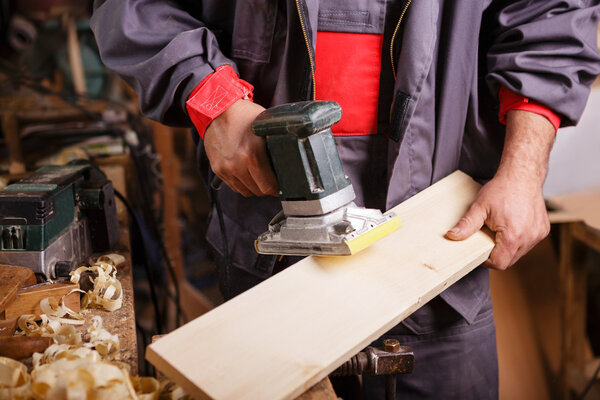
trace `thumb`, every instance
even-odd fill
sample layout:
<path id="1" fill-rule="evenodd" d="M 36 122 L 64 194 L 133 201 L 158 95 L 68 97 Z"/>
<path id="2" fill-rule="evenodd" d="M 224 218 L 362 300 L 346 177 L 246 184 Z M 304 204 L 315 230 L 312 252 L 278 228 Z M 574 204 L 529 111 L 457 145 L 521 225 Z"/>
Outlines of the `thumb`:
<path id="1" fill-rule="evenodd" d="M 479 206 L 477 203 L 474 203 L 467 212 L 458 222 L 455 226 L 446 233 L 446 238 L 453 240 L 464 240 L 482 228 L 487 217 L 487 213 L 484 207 Z"/>

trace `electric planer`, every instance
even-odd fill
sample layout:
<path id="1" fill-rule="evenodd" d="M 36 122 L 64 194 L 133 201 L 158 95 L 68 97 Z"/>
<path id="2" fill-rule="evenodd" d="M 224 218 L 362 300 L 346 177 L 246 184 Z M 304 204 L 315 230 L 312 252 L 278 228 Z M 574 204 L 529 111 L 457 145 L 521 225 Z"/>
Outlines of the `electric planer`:
<path id="1" fill-rule="evenodd" d="M 401 220 L 392 212 L 384 214 L 379 210 L 357 207 L 354 202 L 355 194 L 349 177 L 345 175 L 330 128 L 341 119 L 342 110 L 338 103 L 330 101 L 306 101 L 275 106 L 264 111 L 253 121 L 252 128 L 255 134 L 265 138 L 269 156 L 279 184 L 282 211 L 273 218 L 268 227 L 268 231 L 259 236 L 255 243 L 256 251 L 264 254 L 311 255 L 352 255 L 399 228 Z"/>
<path id="2" fill-rule="evenodd" d="M 94 252 L 105 252 L 112 248 L 119 240 L 120 235 L 112 182 L 99 170 L 88 163 L 77 160 L 63 166 L 46 166 L 0 191 L 0 264 L 25 266 L 31 268 L 35 274 L 49 280 L 66 275 Z"/>

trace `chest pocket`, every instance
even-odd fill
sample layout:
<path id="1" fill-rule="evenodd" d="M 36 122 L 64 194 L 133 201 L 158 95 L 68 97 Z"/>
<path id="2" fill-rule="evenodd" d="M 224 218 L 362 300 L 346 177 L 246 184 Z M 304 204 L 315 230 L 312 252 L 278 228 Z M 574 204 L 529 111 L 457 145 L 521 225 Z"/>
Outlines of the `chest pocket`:
<path id="1" fill-rule="evenodd" d="M 267 63 L 270 61 L 273 38 L 277 14 L 278 0 L 242 0 L 236 2 L 235 13 L 235 20 L 232 39 L 232 56 L 235 58 L 260 63 Z"/>
<path id="2" fill-rule="evenodd" d="M 384 30 L 384 24 L 386 9 L 386 1 L 358 0 L 340 2 L 339 0 L 321 0 L 319 5 L 318 24 L 319 31 L 357 33 L 382 34 Z"/>

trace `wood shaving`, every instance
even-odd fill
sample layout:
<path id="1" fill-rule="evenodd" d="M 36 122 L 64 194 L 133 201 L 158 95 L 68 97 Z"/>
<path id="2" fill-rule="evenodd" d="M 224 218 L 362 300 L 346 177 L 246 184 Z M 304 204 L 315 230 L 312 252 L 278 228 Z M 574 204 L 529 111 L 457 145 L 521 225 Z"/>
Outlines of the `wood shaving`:
<path id="1" fill-rule="evenodd" d="M 0 357 L 0 400 L 9 399 L 28 399 L 31 387 L 30 383 L 31 379 L 24 364 L 6 357 Z"/>
<path id="2" fill-rule="evenodd" d="M 31 375 L 31 391 L 36 398 L 45 399 L 96 399 L 100 398 L 111 399 L 136 399 L 137 396 L 132 386 L 127 373 L 111 363 L 101 361 L 91 362 L 85 358 L 68 359 L 64 358 L 34 369 Z"/>
<path id="3" fill-rule="evenodd" d="M 191 396 L 187 395 L 180 386 L 169 380 L 161 381 L 161 389 L 159 399 L 162 400 L 186 400 L 191 399 Z"/>
<path id="4" fill-rule="evenodd" d="M 84 345 L 87 347 L 94 347 L 102 357 L 109 360 L 114 360 L 119 353 L 120 349 L 120 344 L 118 336 L 111 334 L 106 330 L 102 328 L 102 319 L 99 315 L 92 318 L 92 325 L 88 330 L 90 341 Z"/>
<path id="5" fill-rule="evenodd" d="M 74 329 L 68 329 L 63 326 L 68 325 L 83 325 L 85 321 L 82 319 L 78 319 L 74 320 L 66 318 L 59 318 L 45 314 L 39 315 L 40 323 L 38 324 L 35 314 L 26 314 L 19 317 L 17 325 L 20 330 L 18 334 L 29 336 L 43 336 L 55 338 L 57 334 L 64 336 L 68 333 L 76 334 L 76 330 L 72 327 Z"/>
<path id="6" fill-rule="evenodd" d="M 59 318 L 65 316 L 66 312 L 63 308 L 59 306 L 58 301 L 53 297 L 49 297 L 41 300 L 40 303 L 40 307 L 43 313 L 47 315 Z"/>
<path id="7" fill-rule="evenodd" d="M 115 267 L 119 267 L 123 264 L 125 263 L 126 259 L 125 257 L 119 254 L 113 253 L 105 255 L 104 255 L 98 258 L 97 262 L 103 262 L 112 263 Z"/>
<path id="8" fill-rule="evenodd" d="M 34 370 L 42 365 L 49 364 L 61 359 L 73 360 L 80 359 L 85 359 L 89 362 L 96 362 L 102 359 L 101 355 L 96 351 L 90 348 L 77 345 L 60 344 L 56 343 L 47 348 L 43 353 L 34 353 L 32 360 Z"/>
<path id="9" fill-rule="evenodd" d="M 157 379 L 150 377 L 141 377 L 137 376 L 131 378 L 132 383 L 137 395 L 140 400 L 155 400 L 159 399 L 161 388 L 160 384 Z"/>
<path id="10" fill-rule="evenodd" d="M 63 324 L 82 325 L 84 322 L 84 318 L 81 314 L 70 309 L 64 303 L 66 297 L 75 292 L 83 292 L 79 289 L 75 289 L 61 297 L 60 304 L 54 297 L 50 297 L 40 300 L 40 308 L 43 313 L 41 316 L 45 314 L 47 319 L 51 321 L 58 321 Z M 65 318 L 65 315 L 74 319 Z"/>
<path id="11" fill-rule="evenodd" d="M 120 281 L 116 278 L 117 270 L 117 266 L 125 262 L 125 257 L 117 254 L 110 254 L 99 258 L 92 265 L 79 267 L 75 271 L 71 272 L 71 282 L 75 283 L 79 283 L 81 276 L 84 272 L 92 272 L 97 276 L 94 278 L 89 278 L 93 285 L 92 289 L 87 291 L 81 300 L 81 308 L 84 309 L 90 306 L 97 306 L 109 311 L 114 311 L 122 307 L 122 287 Z"/>

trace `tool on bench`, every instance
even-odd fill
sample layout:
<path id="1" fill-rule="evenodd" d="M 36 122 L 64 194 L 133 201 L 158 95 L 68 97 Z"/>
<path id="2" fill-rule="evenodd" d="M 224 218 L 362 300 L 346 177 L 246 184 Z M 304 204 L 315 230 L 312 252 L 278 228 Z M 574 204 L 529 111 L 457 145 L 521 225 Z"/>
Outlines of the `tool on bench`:
<path id="1" fill-rule="evenodd" d="M 116 211 L 112 182 L 106 179 L 103 173 L 86 162 L 75 161 L 63 166 L 47 166 L 39 169 L 28 177 L 8 186 L 0 192 L 0 264 L 28 266 L 37 274 L 47 279 L 54 279 L 59 276 L 66 276 L 75 267 L 93 252 L 107 251 L 117 243 L 120 235 Z"/>
<path id="2" fill-rule="evenodd" d="M 0 356 L 7 357 L 17 360 L 29 357 L 36 352 L 42 353 L 53 343 L 53 339 L 50 337 L 42 337 L 12 336 L 7 336 L 5 337 L 0 337 Z"/>
<path id="3" fill-rule="evenodd" d="M 269 224 L 268 231 L 258 237 L 255 243 L 256 251 L 265 254 L 308 255 L 352 255 L 396 230 L 400 227 L 400 219 L 393 213 L 382 214 L 380 210 L 358 207 L 354 204 L 355 194 L 349 177 L 345 175 L 330 128 L 342 118 L 342 108 L 334 101 L 308 101 L 281 105 L 266 110 L 257 117 L 251 126 L 255 134 L 265 138 L 270 159 L 279 183 L 282 211 L 274 217 Z"/>
<path id="4" fill-rule="evenodd" d="M 370 346 L 365 349 L 354 356 L 331 373 L 330 376 L 343 376 L 358 375 L 364 373 L 372 375 L 386 375 L 386 400 L 396 400 L 396 379 L 397 375 L 402 374 L 411 373 L 414 365 L 414 354 L 411 348 L 407 346 L 401 346 L 398 340 L 394 339 L 384 339 L 383 344 L 383 348 L 379 348 Z"/>
<path id="5" fill-rule="evenodd" d="M 24 286 L 28 286 L 36 284 L 37 281 L 34 272 L 28 268 L 20 266 L 0 265 L 0 319 L 4 319 L 5 308 L 15 299 L 20 288 Z"/>

